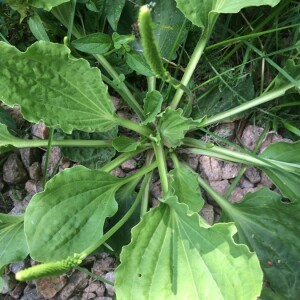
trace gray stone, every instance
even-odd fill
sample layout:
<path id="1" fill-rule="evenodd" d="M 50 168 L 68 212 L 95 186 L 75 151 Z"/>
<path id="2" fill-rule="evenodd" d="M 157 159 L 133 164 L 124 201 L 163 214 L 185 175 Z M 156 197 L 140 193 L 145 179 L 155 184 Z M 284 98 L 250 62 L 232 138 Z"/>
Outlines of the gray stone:
<path id="1" fill-rule="evenodd" d="M 41 166 L 39 162 L 34 162 L 28 169 L 29 177 L 34 180 L 39 180 L 41 177 Z"/>
<path id="2" fill-rule="evenodd" d="M 122 106 L 122 102 L 121 99 L 120 99 L 116 97 L 112 96 L 111 99 L 114 106 L 117 111 L 121 109 L 123 105 Z"/>
<path id="3" fill-rule="evenodd" d="M 243 132 L 241 139 L 244 146 L 251 150 L 253 150 L 256 146 L 258 140 L 260 136 L 263 131 L 263 128 L 251 125 L 247 125 L 249 126 L 246 126 Z"/>
<path id="4" fill-rule="evenodd" d="M 257 169 L 253 167 L 249 167 L 245 172 L 244 174 L 247 179 L 249 179 L 250 182 L 254 184 L 257 183 L 261 181 L 261 178 L 259 170 L 257 170 Z"/>
<path id="5" fill-rule="evenodd" d="M 92 272 L 96 274 L 101 276 L 105 273 L 114 269 L 115 267 L 115 262 L 114 258 L 105 254 L 102 254 L 102 258 L 96 260 L 92 268 Z"/>
<path id="6" fill-rule="evenodd" d="M 92 293 L 96 296 L 100 297 L 104 296 L 105 292 L 105 285 L 103 283 L 99 282 L 93 282 L 87 286 L 84 291 L 84 292 L 88 297 L 90 293 Z"/>
<path id="7" fill-rule="evenodd" d="M 25 190 L 29 193 L 34 192 L 35 194 L 37 190 L 36 183 L 35 181 L 30 179 L 31 180 L 28 180 L 25 184 Z"/>
<path id="8" fill-rule="evenodd" d="M 115 290 L 114 286 L 111 285 L 107 283 L 104 283 L 107 293 L 108 296 L 113 297 L 115 294 Z M 109 281 L 113 283 L 114 283 L 115 279 L 115 273 L 113 272 L 109 272 L 103 275 L 103 277 Z"/>
<path id="9" fill-rule="evenodd" d="M 221 195 L 224 195 L 230 186 L 229 182 L 227 181 L 229 180 L 223 180 L 219 181 L 210 181 L 209 183 L 212 188 Z"/>
<path id="10" fill-rule="evenodd" d="M 14 154 L 9 155 L 8 159 L 5 162 L 3 166 L 3 180 L 7 183 L 12 184 L 16 184 L 24 182 L 28 179 L 28 176 L 26 170 L 23 165 L 17 154 L 13 153 Z"/>
<path id="11" fill-rule="evenodd" d="M 213 206 L 206 203 L 202 209 L 201 208 L 200 214 L 207 222 L 210 226 L 211 225 L 214 223 L 214 210 Z"/>
<path id="12" fill-rule="evenodd" d="M 41 122 L 42 123 L 35 124 L 32 126 L 32 130 L 31 131 L 34 138 L 44 139 L 48 139 L 49 133 L 49 131 L 45 124 Z"/>
<path id="13" fill-rule="evenodd" d="M 65 276 L 60 276 L 56 277 L 45 278 L 37 280 L 36 281 L 36 287 L 38 292 L 46 299 L 50 299 L 54 297 L 66 284 L 67 280 Z"/>
<path id="14" fill-rule="evenodd" d="M 240 170 L 241 167 L 240 164 L 229 162 L 225 162 L 223 163 L 222 172 L 222 178 L 225 179 L 231 179 L 235 178 L 238 174 Z"/>
<path id="15" fill-rule="evenodd" d="M 41 149 L 37 148 L 24 148 L 26 149 L 21 149 L 19 150 L 21 157 L 21 159 L 24 165 L 27 169 L 34 163 L 37 162 L 41 162 L 43 152 Z"/>
<path id="16" fill-rule="evenodd" d="M 2 180 L 0 178 L 0 192 L 3 190 L 4 186 L 4 184 Z"/>
<path id="17" fill-rule="evenodd" d="M 61 158 L 61 151 L 59 147 L 52 147 L 50 152 L 48 165 L 47 174 L 48 179 L 54 172 L 58 166 L 59 163 Z M 42 169 L 44 170 L 46 159 L 47 152 L 43 155 L 42 162 Z"/>
<path id="18" fill-rule="evenodd" d="M 254 187 L 254 184 L 252 183 L 247 179 L 243 177 L 242 177 L 239 183 L 239 186 L 242 188 L 250 188 Z"/>
<path id="19" fill-rule="evenodd" d="M 26 286 L 26 283 L 22 282 L 18 282 L 14 289 L 9 293 L 11 297 L 13 297 L 15 299 L 20 299 L 22 294 L 23 294 L 24 290 Z"/>
<path id="20" fill-rule="evenodd" d="M 59 293 L 58 295 L 60 300 L 66 300 L 70 299 L 70 298 L 76 289 L 77 290 L 83 289 L 87 286 L 88 282 L 88 275 L 79 271 L 75 271 L 70 277 L 67 284 L 63 288 Z"/>
<path id="21" fill-rule="evenodd" d="M 191 170 L 192 168 L 195 172 L 198 168 L 199 162 L 199 155 L 195 154 L 190 154 L 186 161 L 187 165 L 191 167 Z"/>
<path id="22" fill-rule="evenodd" d="M 122 164 L 121 167 L 124 172 L 129 172 L 136 169 L 137 163 L 134 159 L 131 159 L 127 161 Z"/>
<path id="23" fill-rule="evenodd" d="M 272 182 L 266 174 L 262 172 L 261 175 L 261 179 L 260 184 L 264 186 L 269 188 L 273 188 L 274 186 L 273 182 Z"/>
<path id="24" fill-rule="evenodd" d="M 224 124 L 220 124 L 215 128 L 214 133 L 215 134 L 225 139 L 227 139 L 231 140 L 235 135 L 235 123 L 222 123 Z"/>
<path id="25" fill-rule="evenodd" d="M 158 199 L 162 198 L 162 195 L 161 184 L 159 180 L 150 185 L 150 191 L 153 197 L 156 197 L 154 198 Z"/>
<path id="26" fill-rule="evenodd" d="M 31 288 L 28 286 L 26 286 L 24 290 L 24 293 L 20 300 L 42 300 L 43 298 L 38 293 L 36 289 L 37 288 Z"/>
<path id="27" fill-rule="evenodd" d="M 199 160 L 200 164 L 200 172 L 210 181 L 217 181 L 222 179 L 222 162 L 215 158 L 206 156 L 201 156 Z"/>
<path id="28" fill-rule="evenodd" d="M 229 201 L 233 203 L 236 203 L 241 201 L 244 196 L 246 192 L 246 190 L 239 187 L 236 187 L 229 197 Z"/>
<path id="29" fill-rule="evenodd" d="M 115 176 L 116 177 L 122 178 L 126 176 L 125 172 L 119 167 L 115 168 L 115 169 L 111 171 L 111 175 Z"/>
<path id="30" fill-rule="evenodd" d="M 9 270 L 15 274 L 16 273 L 21 270 L 25 268 L 25 261 L 18 261 L 20 262 L 12 263 L 9 265 Z"/>

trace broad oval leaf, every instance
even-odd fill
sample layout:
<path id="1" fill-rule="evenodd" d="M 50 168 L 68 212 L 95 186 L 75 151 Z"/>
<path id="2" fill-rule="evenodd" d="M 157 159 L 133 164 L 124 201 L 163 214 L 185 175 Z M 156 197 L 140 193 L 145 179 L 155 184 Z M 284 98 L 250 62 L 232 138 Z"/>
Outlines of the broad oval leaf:
<path id="1" fill-rule="evenodd" d="M 24 232 L 24 219 L 23 215 L 21 216 L 16 216 L 10 215 L 0 214 L 0 269 L 7 264 L 19 261 L 24 259 L 28 254 L 28 248 Z"/>
<path id="2" fill-rule="evenodd" d="M 199 212 L 204 204 L 204 200 L 201 194 L 198 181 L 198 177 L 199 175 L 189 168 L 187 165 L 181 163 L 173 169 L 169 173 L 172 179 L 171 185 L 174 191 L 174 193 L 178 198 L 179 201 L 188 205 L 189 209 L 194 212 Z"/>
<path id="3" fill-rule="evenodd" d="M 130 152 L 135 150 L 141 145 L 141 141 L 140 140 L 136 140 L 125 136 L 121 136 L 114 139 L 112 145 L 118 152 Z"/>
<path id="4" fill-rule="evenodd" d="M 300 202 L 300 184 L 299 186 L 300 178 L 300 141 L 294 143 L 290 143 L 280 142 L 269 145 L 265 150 L 260 156 L 267 159 L 276 166 L 277 165 L 279 167 L 258 167 L 262 170 L 267 174 L 274 183 L 280 190 L 284 196 L 288 198 L 292 201 Z"/>
<path id="5" fill-rule="evenodd" d="M 182 140 L 188 130 L 195 127 L 196 122 L 190 118 L 186 118 L 181 114 L 183 113 L 182 109 L 173 110 L 168 108 L 158 116 L 162 119 L 160 119 L 158 128 L 159 128 L 160 135 L 164 144 L 168 147 L 173 148 L 179 146 L 182 142 Z"/>
<path id="6" fill-rule="evenodd" d="M 186 18 L 190 20 L 193 24 L 204 29 L 213 26 L 216 20 L 218 15 L 222 13 L 235 13 L 239 12 L 243 8 L 253 6 L 269 5 L 273 7 L 278 4 L 281 0 L 254 0 L 250 1 L 246 0 L 240 0 L 236 1 L 230 0 L 176 0 L 178 8 L 182 11 Z"/>
<path id="7" fill-rule="evenodd" d="M 120 186 L 120 179 L 101 171 L 91 170 L 81 166 L 79 166 L 65 170 L 57 175 L 46 184 L 45 191 L 34 196 L 27 207 L 25 214 L 25 232 L 30 252 L 31 257 L 36 260 L 44 262 L 48 262 L 61 260 L 76 253 L 80 253 L 88 247 L 95 243 L 103 234 L 103 225 L 106 218 L 114 215 L 117 210 L 117 204 L 114 197 L 115 193 Z"/>
<path id="8" fill-rule="evenodd" d="M 198 214 L 189 215 L 187 205 L 177 203 L 176 197 L 172 197 L 167 200 L 173 202 L 172 207 L 163 203 L 146 214 L 138 225 L 132 230 L 132 242 L 123 248 L 121 255 L 121 264 L 116 271 L 116 293 L 119 300 L 136 299 L 140 300 L 147 299 L 203 299 L 254 300 L 259 296 L 262 285 L 262 275 L 256 255 L 250 252 L 246 246 L 234 244 L 232 237 L 236 230 L 234 224 L 218 224 L 211 227 L 202 227 L 203 222 Z"/>
<path id="9" fill-rule="evenodd" d="M 146 94 L 146 98 L 144 100 L 144 111 L 145 117 L 146 119 L 141 123 L 146 124 L 156 121 L 155 120 L 155 119 L 157 115 L 161 110 L 161 108 L 163 101 L 163 96 L 158 91 L 154 90 L 152 91 L 151 91 Z"/>
<path id="10" fill-rule="evenodd" d="M 78 162 L 82 165 L 88 168 L 93 169 L 99 169 L 108 162 L 115 156 L 115 152 L 114 148 L 110 147 L 99 148 L 93 147 L 63 147 L 61 148 L 63 156 L 73 161 Z M 75 131 L 70 135 L 65 135 L 65 139 L 84 140 L 105 140 L 112 139 L 116 136 L 117 132 L 117 128 L 113 128 L 113 129 L 107 132 L 102 132 L 104 133 L 98 132 L 88 133 L 80 131 Z"/>
<path id="11" fill-rule="evenodd" d="M 111 37 L 107 34 L 101 33 L 102 32 L 98 32 L 96 33 L 90 34 L 76 40 L 72 41 L 72 46 L 74 46 L 77 50 L 91 54 L 103 54 L 109 51 L 109 50 L 112 46 L 112 41 Z"/>
<path id="12" fill-rule="evenodd" d="M 22 53 L 14 47 L 1 42 L 0 43 L 1 60 L 0 61 L 1 76 L 0 87 L 0 100 L 11 106 L 16 104 L 20 105 L 24 118 L 31 122 L 38 122 L 42 120 L 49 126 L 59 127 L 67 133 L 71 133 L 75 129 L 86 131 L 107 131 L 116 125 L 113 105 L 107 91 L 107 86 L 103 83 L 99 69 L 95 68 L 91 68 L 86 60 L 71 58 L 70 51 L 66 46 L 42 41 L 39 41 L 28 48 L 26 52 Z"/>
<path id="13" fill-rule="evenodd" d="M 300 207 L 299 203 L 282 203 L 280 195 L 265 188 L 254 193 L 250 193 L 246 195 L 242 202 L 225 209 L 225 213 L 235 222 L 238 229 L 238 236 L 239 242 L 246 243 L 258 256 L 267 281 L 269 286 L 280 299 L 297 299 L 300 294 L 300 275 L 299 260 L 300 242 L 299 238 L 300 226 Z"/>
<path id="14" fill-rule="evenodd" d="M 30 5 L 37 8 L 41 8 L 47 10 L 51 10 L 52 8 L 57 6 L 63 3 L 68 2 L 70 1 L 68 0 L 50 0 L 52 1 L 46 0 L 29 0 L 29 5 Z"/>

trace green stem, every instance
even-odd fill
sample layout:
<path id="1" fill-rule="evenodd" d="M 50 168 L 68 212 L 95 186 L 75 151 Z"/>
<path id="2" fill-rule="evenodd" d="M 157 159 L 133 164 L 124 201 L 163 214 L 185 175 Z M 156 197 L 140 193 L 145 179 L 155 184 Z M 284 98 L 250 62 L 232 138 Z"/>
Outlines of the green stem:
<path id="1" fill-rule="evenodd" d="M 52 140 L 51 144 L 52 146 L 69 147 L 90 147 L 94 148 L 111 147 L 112 145 L 112 141 L 110 140 Z M 15 141 L 13 142 L 13 146 L 17 148 L 30 148 L 43 147 L 47 147 L 49 143 L 49 140 L 28 140 L 26 139 L 22 140 L 20 139 L 19 141 Z"/>
<path id="2" fill-rule="evenodd" d="M 121 92 L 124 99 L 127 103 L 134 111 L 137 114 L 141 120 L 144 120 L 144 114 L 142 109 L 128 88 L 125 84 L 124 82 L 117 87 L 117 91 Z M 120 79 L 119 75 L 114 69 L 103 55 L 93 55 L 96 59 L 115 81 L 120 81 Z"/>
<path id="3" fill-rule="evenodd" d="M 152 143 L 155 154 L 156 160 L 157 160 L 158 168 L 163 194 L 165 196 L 167 195 L 169 188 L 168 177 L 167 173 L 168 174 L 165 156 L 164 149 L 162 144 L 157 145 L 154 141 L 153 143 Z"/>
<path id="4" fill-rule="evenodd" d="M 47 173 L 49 161 L 49 159 L 51 151 L 52 141 L 54 132 L 54 128 L 52 127 L 50 130 L 49 138 L 47 147 L 46 158 L 44 169 L 43 178 L 43 189 L 45 189 L 45 187 L 47 179 Z"/>
<path id="5" fill-rule="evenodd" d="M 140 191 L 131 207 L 123 217 L 107 232 L 93 245 L 83 251 L 80 255 L 84 258 L 86 257 L 97 249 L 107 240 L 117 231 L 121 228 L 130 217 L 136 209 L 142 199 L 143 191 L 150 180 L 151 176 L 150 174 L 146 174 L 141 187 Z"/>
<path id="6" fill-rule="evenodd" d="M 68 26 L 67 36 L 69 41 L 71 41 L 72 34 L 73 28 L 74 19 L 76 6 L 76 0 L 72 0 L 71 3 L 71 7 L 69 19 Z"/>
<path id="7" fill-rule="evenodd" d="M 201 187 L 215 200 L 224 211 L 229 212 L 227 211 L 231 211 L 234 209 L 233 205 L 228 202 L 225 198 L 220 195 L 199 175 L 198 177 L 198 181 Z"/>
<path id="8" fill-rule="evenodd" d="M 201 57 L 205 48 L 209 35 L 208 33 L 204 32 L 197 44 L 187 66 L 183 77 L 182 78 L 181 83 L 183 86 L 187 86 Z M 176 92 L 174 97 L 170 105 L 172 109 L 176 109 L 182 97 L 184 92 L 182 89 L 178 89 Z"/>
<path id="9" fill-rule="evenodd" d="M 149 76 L 151 77 L 147 77 L 148 90 L 149 92 L 155 90 L 156 88 L 156 77 L 154 76 Z"/>
<path id="10" fill-rule="evenodd" d="M 138 133 L 147 137 L 148 137 L 152 134 L 152 130 L 151 130 L 146 126 L 140 124 L 124 118 L 118 117 L 116 118 L 119 125 L 126 128 L 134 131 Z"/>
<path id="11" fill-rule="evenodd" d="M 286 93 L 286 91 L 294 87 L 294 85 L 292 84 L 287 84 L 279 89 L 269 92 L 258 97 L 252 100 L 242 104 L 234 108 L 228 110 L 222 113 L 217 114 L 214 116 L 208 118 L 201 123 L 202 127 L 210 125 L 221 121 L 225 119 L 233 116 L 249 109 L 275 99 L 282 96 Z"/>
<path id="12" fill-rule="evenodd" d="M 141 204 L 140 213 L 140 217 L 141 217 L 146 214 L 147 210 L 148 210 L 149 196 L 150 185 L 152 177 L 152 172 L 151 175 L 150 179 L 148 183 L 145 187 L 145 189 L 143 192 L 142 200 Z M 149 151 L 146 158 L 146 165 L 149 165 L 152 161 L 153 160 L 154 152 L 153 151 Z"/>

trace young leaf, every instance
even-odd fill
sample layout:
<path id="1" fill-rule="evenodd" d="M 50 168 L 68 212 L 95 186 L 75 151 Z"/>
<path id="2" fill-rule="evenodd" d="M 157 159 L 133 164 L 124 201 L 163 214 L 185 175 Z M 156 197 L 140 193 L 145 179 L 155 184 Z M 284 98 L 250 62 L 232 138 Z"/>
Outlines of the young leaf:
<path id="1" fill-rule="evenodd" d="M 76 48 L 77 50 L 91 54 L 103 54 L 109 51 L 112 46 L 112 41 L 111 37 L 107 34 L 101 33 L 102 32 L 98 32 L 96 33 L 90 34 L 76 40 L 72 41 L 72 46 Z"/>
<path id="2" fill-rule="evenodd" d="M 31 32 L 37 40 L 42 40 L 50 42 L 50 40 L 39 15 L 36 13 L 28 19 L 28 24 Z"/>
<path id="3" fill-rule="evenodd" d="M 103 234 L 103 225 L 107 217 L 114 215 L 117 210 L 117 204 L 114 196 L 120 185 L 121 180 L 104 172 L 94 170 L 90 170 L 82 166 L 78 166 L 73 168 L 65 170 L 57 175 L 46 184 L 45 191 L 34 196 L 27 207 L 25 214 L 25 232 L 30 252 L 31 257 L 36 260 L 44 262 L 49 262 L 61 260 L 76 253 L 80 253 L 88 247 L 96 242 Z"/>
<path id="4" fill-rule="evenodd" d="M 80 162 L 80 164 L 92 169 L 96 169 L 100 168 L 112 159 L 115 155 L 115 150 L 111 147 L 100 148 L 86 147 L 62 147 L 62 154 L 69 159 L 76 162 Z M 79 131 L 75 131 L 70 135 L 66 135 L 64 139 L 91 140 L 104 140 L 113 139 L 117 134 L 117 128 L 113 128 L 113 129 L 107 132 L 102 132 L 104 133 L 99 132 L 89 133 Z"/>
<path id="5" fill-rule="evenodd" d="M 117 30 L 117 26 L 122 12 L 125 4 L 125 0 L 117 0 L 113 1 L 106 1 L 105 14 L 110 25 L 111 25 L 112 29 L 116 31 Z"/>
<path id="6" fill-rule="evenodd" d="M 235 222 L 238 229 L 238 236 L 239 242 L 247 243 L 258 256 L 267 281 L 271 289 L 275 291 L 277 295 L 281 295 L 282 299 L 296 299 L 300 293 L 300 279 L 299 258 L 300 240 L 299 242 L 300 222 L 300 207 L 299 203 L 282 203 L 280 195 L 265 188 L 253 193 L 247 194 L 242 202 L 225 209 L 225 213 Z"/>
<path id="7" fill-rule="evenodd" d="M 121 264 L 116 271 L 116 293 L 118 299 L 211 299 L 246 300 L 255 299 L 259 296 L 262 285 L 262 275 L 256 255 L 250 252 L 246 246 L 235 244 L 232 238 L 236 231 L 234 224 L 218 224 L 211 227 L 203 227 L 203 222 L 198 214 L 189 214 L 187 205 L 178 203 L 176 197 L 171 197 L 166 201 L 173 204 L 170 206 L 163 203 L 146 214 L 138 225 L 132 230 L 132 242 L 123 248 L 121 255 Z"/>
<path id="8" fill-rule="evenodd" d="M 152 91 L 147 93 L 146 97 L 144 101 L 144 112 L 146 119 L 141 123 L 145 124 L 145 125 L 154 121 L 157 115 L 161 110 L 161 107 L 163 102 L 163 98 L 161 94 L 158 91 L 154 90 Z"/>
<path id="9" fill-rule="evenodd" d="M 0 50 L 1 54 L 0 67 L 2 74 L 0 84 L 0 100 L 11 106 L 16 104 L 20 105 L 23 116 L 30 122 L 39 122 L 42 118 L 47 126 L 54 126 L 59 127 L 67 133 L 71 133 L 72 130 L 76 129 L 84 131 L 107 131 L 116 125 L 114 114 L 114 108 L 107 91 L 107 86 L 103 83 L 99 69 L 90 67 L 87 61 L 80 59 L 75 59 L 70 56 L 70 51 L 66 46 L 42 41 L 40 41 L 29 47 L 26 52 L 22 53 L 15 48 L 0 41 Z"/>
<path id="10" fill-rule="evenodd" d="M 5 125 L 10 129 L 14 130 L 15 132 L 17 129 L 17 127 L 15 122 L 11 116 L 5 109 L 0 106 L 0 124 L 4 124 Z"/>
<path id="11" fill-rule="evenodd" d="M 254 0 L 250 1 L 244 0 L 235 1 L 229 0 L 213 0 L 215 1 L 207 0 L 176 0 L 178 8 L 182 11 L 186 18 L 190 20 L 193 24 L 203 29 L 212 28 L 217 19 L 219 14 L 226 13 L 238 13 L 241 9 L 246 7 L 253 6 L 269 5 L 273 7 L 278 4 L 281 0 Z"/>
<path id="12" fill-rule="evenodd" d="M 188 205 L 189 209 L 194 212 L 199 212 L 204 204 L 204 200 L 201 194 L 198 181 L 198 174 L 197 174 L 187 166 L 184 164 L 180 164 L 169 172 L 172 179 L 173 179 L 171 185 L 174 190 L 174 194 L 177 196 L 179 201 Z"/>
<path id="13" fill-rule="evenodd" d="M 284 167 L 286 166 L 292 168 L 293 172 L 285 170 L 281 168 L 263 167 L 258 167 L 266 173 L 278 188 L 279 188 L 283 195 L 292 201 L 300 202 L 300 184 L 299 186 L 300 178 L 300 142 L 290 143 L 279 142 L 274 144 L 269 145 L 266 149 L 260 156 L 268 159 L 275 164 L 279 164 Z"/>
<path id="14" fill-rule="evenodd" d="M 149 66 L 143 56 L 136 52 L 132 51 L 126 53 L 126 62 L 131 69 L 135 71 L 138 75 L 140 74 L 146 76 L 153 76 L 153 74 Z"/>
<path id="15" fill-rule="evenodd" d="M 24 216 L 16 216 L 10 215 L 0 214 L 0 269 L 7 264 L 19 261 L 24 259 L 28 254 L 28 248 L 24 232 Z"/>
<path id="16" fill-rule="evenodd" d="M 12 146 L 17 147 L 18 147 L 24 143 L 24 140 L 20 138 L 18 138 L 10 134 L 6 126 L 5 125 L 0 123 L 0 149 L 4 151 L 6 147 Z M 11 150 L 11 147 L 10 148 Z"/>
<path id="17" fill-rule="evenodd" d="M 113 140 L 113 147 L 119 152 L 130 152 L 136 150 L 141 144 L 142 143 L 138 140 L 133 139 L 125 136 L 120 136 L 122 137 L 118 137 Z"/>
<path id="18" fill-rule="evenodd" d="M 164 112 L 159 115 L 160 119 L 159 126 L 158 126 L 161 137 L 164 143 L 167 147 L 174 148 L 180 145 L 187 131 L 195 126 L 196 122 L 194 120 L 183 117 L 182 114 L 183 113 L 182 109 L 173 110 L 168 107 Z"/>

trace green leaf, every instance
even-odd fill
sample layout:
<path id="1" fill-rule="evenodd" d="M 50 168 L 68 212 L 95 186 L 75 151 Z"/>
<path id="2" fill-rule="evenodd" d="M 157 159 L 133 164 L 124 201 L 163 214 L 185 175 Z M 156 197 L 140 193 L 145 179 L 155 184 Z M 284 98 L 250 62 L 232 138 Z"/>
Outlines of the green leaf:
<path id="1" fill-rule="evenodd" d="M 269 145 L 265 150 L 260 156 L 268 159 L 272 163 L 280 166 L 276 168 L 272 167 L 258 167 L 266 173 L 278 188 L 279 188 L 283 195 L 292 201 L 300 202 L 300 184 L 299 186 L 300 178 L 300 141 L 293 143 L 287 143 L 281 142 Z M 292 168 L 292 172 L 288 170 L 284 170 L 285 167 Z"/>
<path id="2" fill-rule="evenodd" d="M 234 84 L 231 90 L 229 87 L 219 86 L 215 86 L 211 88 L 201 96 L 199 98 L 193 110 L 192 115 L 193 118 L 200 118 L 205 116 L 209 117 L 225 111 L 235 107 L 243 102 L 242 98 L 246 100 L 252 100 L 255 96 L 255 91 L 253 81 L 251 77 L 246 77 Z M 241 114 L 233 116 L 231 119 L 226 119 L 225 121 L 229 122 L 241 117 Z"/>
<path id="3" fill-rule="evenodd" d="M 4 149 L 5 147 L 12 146 L 17 147 L 21 145 L 24 141 L 23 139 L 19 138 L 16 137 L 10 134 L 6 126 L 5 125 L 0 123 L 0 145 L 1 149 Z"/>
<path id="4" fill-rule="evenodd" d="M 211 227 L 203 227 L 204 222 L 197 213 L 189 214 L 187 205 L 178 203 L 176 197 L 170 197 L 167 201 L 170 206 L 163 203 L 146 214 L 141 221 L 132 231 L 132 242 L 127 246 L 123 247 L 120 266 L 116 269 L 116 280 L 115 284 L 117 299 L 214 299 L 243 300 L 255 299 L 259 296 L 262 285 L 262 275 L 256 255 L 250 252 L 246 246 L 235 244 L 232 238 L 236 231 L 234 224 L 217 224 Z"/>
<path id="5" fill-rule="evenodd" d="M 112 236 L 107 242 L 109 246 L 113 249 L 115 254 L 119 255 L 121 251 L 123 246 L 129 244 L 131 237 L 131 230 L 135 225 L 139 223 L 140 219 L 140 211 L 139 206 L 135 211 L 121 228 L 115 233 Z M 113 227 L 124 215 L 131 207 L 133 203 L 137 196 L 137 193 L 133 190 L 137 187 L 135 185 L 132 189 L 131 187 L 124 186 L 117 191 L 116 195 L 116 199 L 118 203 L 118 211 L 113 217 L 108 220 L 108 226 L 106 229 L 106 231 Z"/>
<path id="6" fill-rule="evenodd" d="M 41 20 L 40 16 L 36 13 L 28 19 L 28 24 L 31 32 L 37 40 L 42 40 L 50 42 L 50 40 Z"/>
<path id="7" fill-rule="evenodd" d="M 161 107 L 163 102 L 163 96 L 158 91 L 154 90 L 153 91 L 147 92 L 146 97 L 144 100 L 144 110 L 145 118 L 146 118 L 142 123 L 146 125 L 146 124 L 154 122 L 158 113 L 161 111 Z"/>
<path id="8" fill-rule="evenodd" d="M 298 88 L 298 93 L 300 90 L 300 64 L 296 65 L 294 60 L 290 59 L 288 60 L 287 60 L 286 64 L 282 71 L 283 72 L 285 72 L 285 74 L 281 74 L 281 73 L 278 74 L 275 79 L 275 84 L 274 88 L 277 89 L 286 86 L 287 83 L 294 82 L 294 83 Z"/>
<path id="9" fill-rule="evenodd" d="M 39 8 L 41 8 L 47 10 L 51 10 L 52 8 L 57 6 L 63 3 L 71 1 L 69 0 L 50 0 L 52 1 L 46 0 L 28 0 L 29 4 L 34 7 Z"/>
<path id="10" fill-rule="evenodd" d="M 152 14 L 154 25 L 154 33 L 158 47 L 160 51 L 161 56 L 169 60 L 173 59 L 173 56 L 183 39 L 188 33 L 187 26 L 184 15 L 176 8 L 176 1 L 164 0 L 166 1 L 156 1 L 155 7 L 152 12 Z"/>
<path id="11" fill-rule="evenodd" d="M 72 41 L 72 46 L 76 48 L 77 50 L 91 54 L 103 54 L 109 51 L 112 46 L 112 41 L 111 37 L 107 34 L 101 33 L 102 32 L 98 32 L 96 33 L 90 34 L 76 40 Z"/>
<path id="12" fill-rule="evenodd" d="M 59 127 L 67 133 L 71 133 L 75 129 L 86 131 L 107 131 L 116 125 L 113 105 L 107 92 L 107 86 L 103 83 L 99 69 L 90 67 L 87 61 L 80 59 L 75 59 L 70 56 L 70 51 L 67 46 L 40 41 L 31 46 L 23 53 L 19 51 L 14 47 L 1 42 L 0 43 L 1 60 L 0 61 L 1 76 L 0 87 L 0 100 L 11 106 L 16 104 L 20 105 L 23 116 L 30 122 L 38 122 L 42 119 L 48 126 L 52 126 Z"/>
<path id="13" fill-rule="evenodd" d="M 235 1 L 229 0 L 176 0 L 178 8 L 182 11 L 186 18 L 190 20 L 193 24 L 203 29 L 212 28 L 217 19 L 218 15 L 222 13 L 238 13 L 242 9 L 246 7 L 254 6 L 269 5 L 273 7 L 278 4 L 281 0 L 254 0 L 250 1 L 244 0 Z"/>
<path id="14" fill-rule="evenodd" d="M 136 150 L 141 144 L 140 140 L 136 140 L 125 136 L 120 136 L 122 137 L 118 137 L 113 140 L 113 147 L 119 152 L 130 152 Z"/>
<path id="15" fill-rule="evenodd" d="M 45 191 L 34 196 L 27 207 L 25 214 L 25 232 L 30 252 L 31 257 L 36 260 L 44 262 L 49 262 L 61 260 L 76 253 L 80 253 L 93 244 L 103 235 L 103 225 L 106 218 L 114 215 L 117 210 L 117 205 L 114 196 L 120 185 L 121 180 L 102 171 L 90 170 L 82 166 L 78 166 L 73 168 L 65 170 L 57 175 L 46 184 Z"/>
<path id="16" fill-rule="evenodd" d="M 105 9 L 106 17 L 113 30 L 117 31 L 117 26 L 122 12 L 125 4 L 125 0 L 115 0 L 113 1 L 106 1 L 106 5 Z"/>
<path id="17" fill-rule="evenodd" d="M 270 287 L 277 295 L 281 295 L 281 299 L 297 299 L 300 293 L 300 279 L 299 256 L 300 242 L 299 238 L 300 226 L 300 207 L 299 203 L 282 203 L 280 195 L 265 188 L 253 193 L 248 193 L 242 202 L 234 205 L 227 209 L 225 209 L 225 213 L 230 216 L 237 226 L 239 242 L 247 243 L 258 256 L 265 275 L 265 279 Z"/>
<path id="18" fill-rule="evenodd" d="M 24 216 L 17 216 L 2 214 L 0 214 L 0 269 L 7 264 L 19 261 L 24 259 L 28 254 L 28 249 L 24 232 Z"/>
<path id="19" fill-rule="evenodd" d="M 153 74 L 149 66 L 144 58 L 144 56 L 136 52 L 132 51 L 126 53 L 126 62 L 131 69 L 135 71 L 138 75 L 140 74 L 146 76 L 153 76 Z"/>
<path id="20" fill-rule="evenodd" d="M 178 165 L 176 165 L 174 169 L 168 172 L 172 179 L 171 186 L 174 190 L 174 194 L 178 197 L 179 202 L 187 204 L 190 210 L 194 212 L 199 212 L 204 204 L 204 200 L 201 194 L 198 181 L 198 177 L 199 175 L 189 168 L 187 165 L 181 163 Z"/>
<path id="21" fill-rule="evenodd" d="M 112 35 L 112 39 L 114 46 L 114 48 L 118 50 L 122 48 L 123 47 L 126 51 L 130 51 L 131 49 L 129 45 L 127 45 L 135 40 L 135 36 L 133 35 L 120 35 L 116 32 L 115 31 Z"/>
<path id="22" fill-rule="evenodd" d="M 75 162 L 79 162 L 80 164 L 92 169 L 96 169 L 100 168 L 112 159 L 115 155 L 115 150 L 111 147 L 104 148 L 82 147 L 62 147 L 62 155 Z M 65 137 L 66 139 L 83 140 L 105 140 L 112 139 L 116 136 L 117 132 L 117 128 L 113 128 L 113 129 L 107 132 L 102 132 L 104 133 L 99 132 L 89 133 L 78 131 L 74 131 L 71 136 L 67 135 Z"/>
<path id="23" fill-rule="evenodd" d="M 17 130 L 17 127 L 15 122 L 12 118 L 10 114 L 3 108 L 0 105 L 0 124 L 4 124 L 5 125 L 10 129 L 11 129 L 15 131 Z M 1 132 L 0 134 L 1 136 Z"/>
<path id="24" fill-rule="evenodd" d="M 159 128 L 160 135 L 165 145 L 170 148 L 174 148 L 180 145 L 185 135 L 188 130 L 195 127 L 197 122 L 189 118 L 182 117 L 182 109 L 173 110 L 168 107 L 164 112 L 159 115 L 160 119 L 158 128 Z"/>

